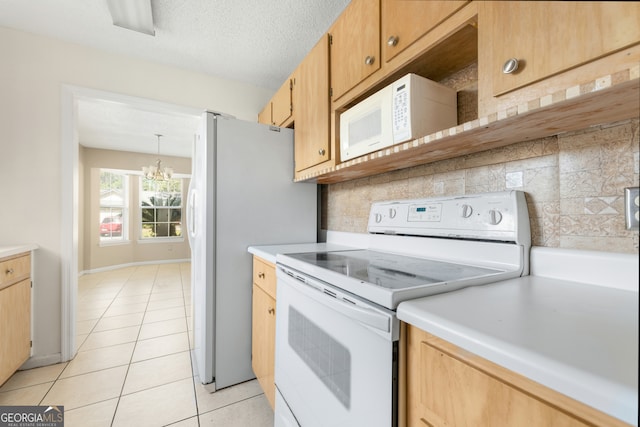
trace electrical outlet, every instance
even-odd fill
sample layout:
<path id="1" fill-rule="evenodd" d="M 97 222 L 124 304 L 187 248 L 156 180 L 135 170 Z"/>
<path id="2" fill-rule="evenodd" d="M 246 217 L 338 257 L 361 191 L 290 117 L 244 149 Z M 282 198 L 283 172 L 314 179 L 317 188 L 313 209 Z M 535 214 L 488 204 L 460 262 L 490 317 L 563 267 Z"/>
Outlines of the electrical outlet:
<path id="1" fill-rule="evenodd" d="M 640 187 L 629 187 L 625 189 L 625 210 L 626 228 L 629 230 L 638 230 L 640 223 Z"/>

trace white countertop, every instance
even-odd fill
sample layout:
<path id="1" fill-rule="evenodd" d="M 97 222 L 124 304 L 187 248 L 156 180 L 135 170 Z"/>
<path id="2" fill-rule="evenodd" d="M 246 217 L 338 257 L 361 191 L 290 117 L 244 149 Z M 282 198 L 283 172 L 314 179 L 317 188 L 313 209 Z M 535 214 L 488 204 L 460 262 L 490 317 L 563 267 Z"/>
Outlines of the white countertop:
<path id="1" fill-rule="evenodd" d="M 622 289 L 567 280 L 581 266 L 579 251 L 567 251 L 577 262 L 574 266 L 570 259 L 565 266 L 565 277 L 530 276 L 404 302 L 399 305 L 397 312 L 399 319 L 404 321 L 537 382 L 633 425 L 638 425 L 638 280 Z M 559 265 L 564 262 L 562 250 L 532 250 L 532 271 L 547 271 L 546 266 L 533 266 L 540 253 Z M 617 265 L 630 273 L 625 277 L 637 278 L 638 256 L 625 256 Z M 611 254 L 603 254 L 601 261 L 598 253 L 584 252 L 590 263 L 605 263 L 598 268 L 606 273 L 606 265 L 610 265 Z"/>
<path id="2" fill-rule="evenodd" d="M 0 246 L 0 258 L 3 258 L 16 255 L 38 249 L 38 245 L 34 244 L 24 244 L 22 245 Z"/>

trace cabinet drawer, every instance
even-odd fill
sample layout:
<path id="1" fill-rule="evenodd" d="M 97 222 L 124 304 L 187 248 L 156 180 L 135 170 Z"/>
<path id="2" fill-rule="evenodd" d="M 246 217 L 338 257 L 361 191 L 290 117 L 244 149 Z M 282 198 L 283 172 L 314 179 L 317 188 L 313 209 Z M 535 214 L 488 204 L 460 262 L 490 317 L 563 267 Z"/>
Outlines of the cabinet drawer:
<path id="1" fill-rule="evenodd" d="M 257 285 L 273 298 L 276 299 L 276 271 L 274 265 L 257 257 L 253 257 L 253 283 Z"/>
<path id="2" fill-rule="evenodd" d="M 4 288 L 12 284 L 30 277 L 31 263 L 31 256 L 28 254 L 6 259 L 0 262 L 0 289 Z"/>

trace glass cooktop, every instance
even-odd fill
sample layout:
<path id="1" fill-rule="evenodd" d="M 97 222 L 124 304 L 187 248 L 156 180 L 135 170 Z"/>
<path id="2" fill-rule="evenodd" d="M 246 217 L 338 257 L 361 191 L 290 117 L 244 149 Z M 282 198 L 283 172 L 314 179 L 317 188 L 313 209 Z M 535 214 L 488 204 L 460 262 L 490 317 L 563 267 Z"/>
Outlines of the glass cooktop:
<path id="1" fill-rule="evenodd" d="M 392 290 L 405 289 L 420 286 L 445 282 L 453 282 L 476 277 L 481 277 L 503 273 L 503 270 L 432 260 L 368 250 L 346 250 L 342 251 L 301 253 L 287 254 L 288 257 L 320 267 L 345 276 Z"/>

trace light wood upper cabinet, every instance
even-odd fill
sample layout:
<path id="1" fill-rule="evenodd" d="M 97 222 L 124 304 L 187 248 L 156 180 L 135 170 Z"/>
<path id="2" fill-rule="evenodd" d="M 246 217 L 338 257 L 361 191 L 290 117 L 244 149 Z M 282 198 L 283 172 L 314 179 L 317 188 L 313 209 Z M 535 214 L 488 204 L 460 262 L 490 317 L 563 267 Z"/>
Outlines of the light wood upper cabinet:
<path id="1" fill-rule="evenodd" d="M 481 56 L 478 74 L 489 73 L 493 80 L 493 95 L 497 96 L 572 68 L 636 43 L 640 40 L 640 4 L 636 2 L 569 2 L 547 1 L 488 1 L 479 3 L 479 52 Z M 503 73 L 503 66 L 511 57 L 519 62 L 517 71 L 509 74 Z"/>
<path id="2" fill-rule="evenodd" d="M 295 143 L 295 171 L 298 172 L 326 161 L 331 158 L 329 130 L 330 126 L 329 113 L 330 108 L 329 85 L 329 44 L 328 37 L 324 35 L 304 59 L 294 73 L 295 77 L 293 93 L 295 113 L 294 137 Z"/>
<path id="3" fill-rule="evenodd" d="M 380 0 L 352 0 L 351 2 L 329 30 L 331 39 L 331 76 L 332 96 L 335 100 L 381 67 L 380 49 Z"/>
<path id="4" fill-rule="evenodd" d="M 265 106 L 262 111 L 261 110 L 258 114 L 258 123 L 266 124 L 267 125 L 271 125 L 273 121 L 272 118 L 272 101 L 270 100 Z"/>
<path id="5" fill-rule="evenodd" d="M 382 16 L 382 26 L 381 41 L 384 61 L 387 62 L 465 5 L 469 1 L 434 1 L 412 0 L 381 0 Z"/>
<path id="6" fill-rule="evenodd" d="M 292 93 L 293 85 L 291 79 L 287 79 L 272 98 L 272 124 L 276 126 L 282 126 L 291 118 L 293 109 L 292 101 Z"/>
<path id="7" fill-rule="evenodd" d="M 31 342 L 31 282 L 30 278 L 31 266 L 31 258 L 30 253 L 0 260 L 0 384 L 4 383 L 30 356 Z"/>
<path id="8" fill-rule="evenodd" d="M 288 78 L 273 96 L 258 115 L 258 122 L 264 124 L 285 127 L 292 121 L 293 101 L 292 95 L 293 83 L 292 78 Z"/>

